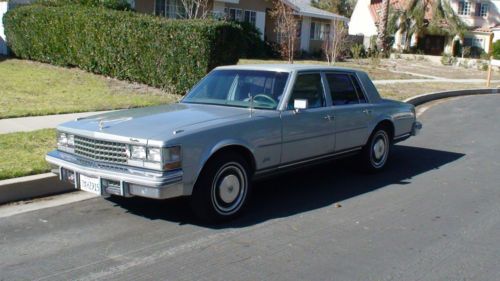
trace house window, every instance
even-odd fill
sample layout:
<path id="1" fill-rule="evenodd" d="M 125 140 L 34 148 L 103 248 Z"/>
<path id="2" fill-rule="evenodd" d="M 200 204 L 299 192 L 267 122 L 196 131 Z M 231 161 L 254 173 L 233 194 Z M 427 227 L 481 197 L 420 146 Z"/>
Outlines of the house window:
<path id="1" fill-rule="evenodd" d="M 296 33 L 297 38 L 300 38 L 301 36 L 302 25 L 302 21 L 301 20 L 297 22 Z"/>
<path id="2" fill-rule="evenodd" d="M 254 11 L 250 11 L 246 10 L 245 13 L 244 21 L 247 22 L 251 23 L 254 27 L 256 24 L 256 12 Z"/>
<path id="3" fill-rule="evenodd" d="M 330 24 L 326 24 L 324 30 L 324 38 L 329 38 L 331 30 L 331 28 Z"/>
<path id="4" fill-rule="evenodd" d="M 181 0 L 166 0 L 167 2 L 166 9 L 167 7 L 167 18 L 183 18 L 185 17 L 185 13 L 184 8 L 181 2 Z"/>
<path id="5" fill-rule="evenodd" d="M 474 47 L 483 48 L 484 44 L 484 40 L 481 38 L 474 38 L 470 37 L 472 38 L 464 38 L 464 46 Z"/>
<path id="6" fill-rule="evenodd" d="M 227 11 L 230 11 L 226 14 L 228 14 L 229 20 L 236 21 L 243 21 L 243 11 L 241 9 L 237 9 L 231 8 Z"/>
<path id="7" fill-rule="evenodd" d="M 312 22 L 311 24 L 310 37 L 311 40 L 323 40 L 324 36 L 325 28 L 325 24 L 320 23 L 316 22 Z"/>
<path id="8" fill-rule="evenodd" d="M 160 16 L 165 16 L 165 0 L 156 0 L 155 3 L 155 15 Z"/>
<path id="9" fill-rule="evenodd" d="M 480 6 L 480 12 L 479 16 L 484 17 L 486 17 L 488 15 L 489 5 L 488 3 L 481 3 Z"/>
<path id="10" fill-rule="evenodd" d="M 181 0 L 156 0 L 155 3 L 155 15 L 162 16 L 166 16 L 164 17 L 176 19 L 185 17 L 185 13 L 184 8 L 181 2 Z"/>
<path id="11" fill-rule="evenodd" d="M 471 9 L 471 3 L 467 1 L 459 1 L 458 6 L 458 14 L 461 15 L 470 15 Z"/>

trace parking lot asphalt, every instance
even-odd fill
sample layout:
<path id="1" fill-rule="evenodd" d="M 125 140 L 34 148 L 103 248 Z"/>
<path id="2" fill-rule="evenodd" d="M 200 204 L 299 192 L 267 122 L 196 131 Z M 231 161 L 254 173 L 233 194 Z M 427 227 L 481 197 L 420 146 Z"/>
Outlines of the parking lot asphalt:
<path id="1" fill-rule="evenodd" d="M 245 216 L 229 224 L 216 226 L 198 225 L 184 199 L 157 201 L 143 199 L 97 198 L 0 218 L 0 280 L 500 280 L 500 94 L 453 99 L 430 107 L 419 118 L 425 126 L 421 134 L 395 146 L 386 170 L 380 174 L 368 175 L 357 172 L 354 161 L 342 160 L 285 175 L 257 184 L 249 210 Z"/>

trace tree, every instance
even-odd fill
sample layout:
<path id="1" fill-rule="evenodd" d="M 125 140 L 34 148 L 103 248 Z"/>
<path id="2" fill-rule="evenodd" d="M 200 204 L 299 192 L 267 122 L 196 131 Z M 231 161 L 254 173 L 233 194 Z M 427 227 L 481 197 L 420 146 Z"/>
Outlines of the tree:
<path id="1" fill-rule="evenodd" d="M 274 0 L 273 8 L 269 14 L 276 20 L 276 24 L 275 31 L 278 36 L 278 41 L 282 58 L 287 59 L 290 64 L 294 62 L 295 47 L 297 40 L 297 31 L 298 23 L 294 13 L 293 9 L 289 6 L 282 0 Z"/>
<path id="2" fill-rule="evenodd" d="M 207 18 L 209 12 L 208 5 L 208 1 L 210 0 L 181 0 L 182 8 L 183 10 L 182 17 L 188 19 L 203 18 Z"/>
<path id="3" fill-rule="evenodd" d="M 333 20 L 331 23 L 331 27 L 329 32 L 327 32 L 326 37 L 324 41 L 323 47 L 327 60 L 329 64 L 334 64 L 339 56 L 344 50 L 346 46 L 347 30 L 345 22 L 340 20 Z"/>
<path id="4" fill-rule="evenodd" d="M 387 31 L 388 23 L 388 19 L 390 0 L 382 0 L 382 6 L 380 15 L 380 19 L 378 24 L 378 28 L 377 41 L 376 43 L 378 50 L 386 52 L 387 50 L 387 41 L 388 29 Z"/>
<path id="5" fill-rule="evenodd" d="M 437 0 L 433 1 L 427 0 L 410 0 L 405 9 L 391 9 L 390 14 L 388 32 L 394 35 L 397 31 L 405 37 L 405 43 L 403 47 L 407 51 L 410 47 L 411 37 L 417 38 L 423 33 L 454 36 L 458 36 L 462 40 L 467 27 L 453 10 L 447 0 Z M 426 18 L 426 11 L 432 10 L 432 19 Z"/>
<path id="6" fill-rule="evenodd" d="M 352 14 L 354 5 L 355 5 L 355 1 L 353 0 L 312 0 L 311 5 L 317 8 L 321 9 L 337 14 L 342 15 L 349 18 Z"/>

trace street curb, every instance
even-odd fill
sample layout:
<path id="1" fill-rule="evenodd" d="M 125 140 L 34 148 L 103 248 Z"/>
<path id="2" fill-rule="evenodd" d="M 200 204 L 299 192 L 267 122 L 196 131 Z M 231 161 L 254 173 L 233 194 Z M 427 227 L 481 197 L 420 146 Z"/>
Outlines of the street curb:
<path id="1" fill-rule="evenodd" d="M 43 174 L 10 179 L 0 181 L 0 204 L 30 199 L 38 197 L 53 195 L 73 191 L 75 190 L 73 185 L 60 181 L 57 175 L 50 173 Z"/>
<path id="2" fill-rule="evenodd" d="M 435 93 L 424 94 L 409 98 L 403 101 L 412 104 L 416 106 L 435 100 L 453 97 L 464 96 L 476 95 L 493 94 L 498 94 L 500 91 L 498 88 L 484 88 L 480 89 L 456 90 L 452 91 L 434 92 Z"/>

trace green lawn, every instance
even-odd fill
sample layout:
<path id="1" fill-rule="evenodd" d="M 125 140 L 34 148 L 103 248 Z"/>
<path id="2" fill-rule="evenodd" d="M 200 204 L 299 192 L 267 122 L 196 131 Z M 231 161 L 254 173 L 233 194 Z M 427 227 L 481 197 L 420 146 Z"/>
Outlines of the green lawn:
<path id="1" fill-rule="evenodd" d="M 368 60 L 363 60 L 365 61 L 362 65 L 354 62 L 337 62 L 333 66 L 355 68 L 367 72 L 371 78 L 375 80 L 404 79 L 422 79 L 422 77 L 413 76 L 408 74 L 391 72 L 385 69 L 381 69 L 382 65 L 372 65 L 368 63 Z M 240 59 L 238 64 L 284 64 L 289 62 L 280 60 L 268 60 L 246 59 Z M 313 64 L 328 65 L 327 61 L 309 60 L 297 60 L 293 63 L 302 64 Z"/>
<path id="2" fill-rule="evenodd" d="M 71 69 L 53 66 L 47 64 L 15 59 L 4 59 L 0 58 L 0 118 L 55 114 L 77 112 L 94 111 L 147 106 L 173 102 L 179 99 L 178 95 L 169 94 L 155 88 L 120 81 L 93 74 L 77 69 Z"/>
<path id="3" fill-rule="evenodd" d="M 44 161 L 45 154 L 56 147 L 56 135 L 54 129 L 45 129 L 32 132 L 28 132 L 4 134 L 0 134 L 0 180 L 43 173 L 49 171 L 49 165 Z"/>

